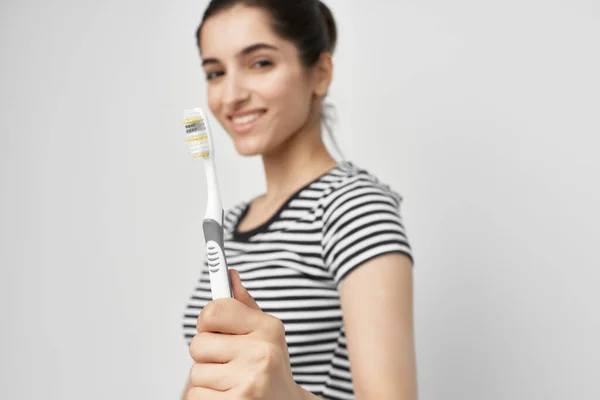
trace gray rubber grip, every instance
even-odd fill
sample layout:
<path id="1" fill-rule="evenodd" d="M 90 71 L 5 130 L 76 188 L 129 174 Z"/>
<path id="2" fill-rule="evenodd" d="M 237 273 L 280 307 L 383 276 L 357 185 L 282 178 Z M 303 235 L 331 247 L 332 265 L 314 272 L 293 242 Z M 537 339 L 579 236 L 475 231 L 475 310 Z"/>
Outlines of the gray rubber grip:
<path id="1" fill-rule="evenodd" d="M 225 257 L 225 249 L 224 244 L 223 229 L 221 225 L 216 221 L 212 219 L 205 219 L 203 222 L 203 229 L 206 242 L 213 241 L 217 243 L 221 250 L 223 255 L 223 262 L 224 272 L 226 276 L 229 288 L 230 296 L 233 299 L 233 292 L 231 288 L 231 283 L 228 271 L 226 258 Z M 222 211 L 222 212 L 224 216 L 224 211 Z"/>
<path id="2" fill-rule="evenodd" d="M 203 228 L 205 239 L 207 242 L 211 240 L 215 241 L 220 247 L 224 251 L 223 229 L 220 224 L 216 221 L 212 219 L 205 219 L 203 222 Z"/>

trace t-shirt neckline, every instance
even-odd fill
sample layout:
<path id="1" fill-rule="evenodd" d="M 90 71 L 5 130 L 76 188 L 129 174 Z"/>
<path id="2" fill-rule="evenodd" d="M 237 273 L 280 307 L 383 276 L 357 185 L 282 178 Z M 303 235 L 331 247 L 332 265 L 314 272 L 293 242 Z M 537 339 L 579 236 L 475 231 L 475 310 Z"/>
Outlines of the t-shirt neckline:
<path id="1" fill-rule="evenodd" d="M 256 198 L 253 199 L 246 203 L 243 208 L 233 227 L 232 232 L 233 239 L 237 241 L 246 241 L 251 237 L 257 234 L 266 232 L 269 226 L 280 217 L 281 213 L 287 209 L 290 203 L 298 197 L 300 193 L 315 183 L 320 181 L 338 169 L 339 169 L 348 163 L 346 161 L 342 161 L 313 180 L 299 188 L 291 195 L 287 199 L 268 220 L 256 227 L 246 231 L 239 231 L 239 225 L 247 214 L 252 203 Z"/>

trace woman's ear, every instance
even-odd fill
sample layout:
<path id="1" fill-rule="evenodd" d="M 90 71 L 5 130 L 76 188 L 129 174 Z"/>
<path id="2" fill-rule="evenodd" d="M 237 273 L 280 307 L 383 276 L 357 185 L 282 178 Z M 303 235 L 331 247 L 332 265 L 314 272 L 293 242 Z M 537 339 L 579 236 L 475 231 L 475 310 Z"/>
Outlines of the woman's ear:
<path id="1" fill-rule="evenodd" d="M 327 93 L 331 84 L 333 71 L 333 66 L 332 55 L 328 52 L 323 52 L 319 58 L 314 71 L 316 80 L 314 92 L 319 98 L 323 98 Z"/>

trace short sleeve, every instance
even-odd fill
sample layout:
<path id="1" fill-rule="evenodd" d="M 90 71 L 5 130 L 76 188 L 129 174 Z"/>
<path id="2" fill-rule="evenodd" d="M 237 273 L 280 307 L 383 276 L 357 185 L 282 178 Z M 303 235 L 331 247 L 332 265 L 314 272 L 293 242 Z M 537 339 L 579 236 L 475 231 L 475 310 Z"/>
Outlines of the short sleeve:
<path id="1" fill-rule="evenodd" d="M 401 253 L 407 255 L 413 263 L 412 252 L 400 212 L 401 197 L 384 186 L 368 181 L 359 181 L 346 185 L 332 192 L 324 205 L 322 247 L 324 263 L 338 286 L 345 277 L 356 268 L 368 261 L 380 255 L 391 253 Z"/>

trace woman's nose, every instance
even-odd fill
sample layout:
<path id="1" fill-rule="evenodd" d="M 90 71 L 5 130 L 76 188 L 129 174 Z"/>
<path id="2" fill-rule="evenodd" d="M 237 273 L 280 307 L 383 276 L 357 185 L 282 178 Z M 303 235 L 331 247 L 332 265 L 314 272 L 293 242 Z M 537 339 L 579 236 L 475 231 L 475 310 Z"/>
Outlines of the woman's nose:
<path id="1" fill-rule="evenodd" d="M 226 76 L 226 79 L 223 97 L 223 103 L 229 107 L 238 105 L 248 99 L 249 95 L 249 91 L 247 89 L 243 78 L 240 74 L 236 73 L 231 73 Z"/>

